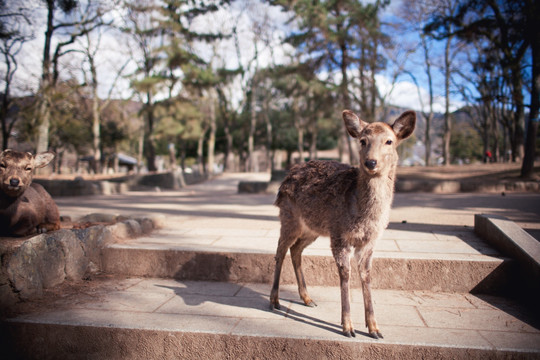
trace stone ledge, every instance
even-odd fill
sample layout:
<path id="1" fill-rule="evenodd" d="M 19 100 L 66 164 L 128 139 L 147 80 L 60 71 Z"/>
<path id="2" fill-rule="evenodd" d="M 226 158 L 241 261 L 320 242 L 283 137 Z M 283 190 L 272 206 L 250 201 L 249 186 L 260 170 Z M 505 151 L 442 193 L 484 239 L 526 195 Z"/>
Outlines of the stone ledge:
<path id="1" fill-rule="evenodd" d="M 540 181 L 505 181 L 488 183 L 486 182 L 461 180 L 416 180 L 398 179 L 395 184 L 395 192 L 416 192 L 443 193 L 475 192 L 480 193 L 499 193 L 507 191 L 510 192 L 540 192 Z M 238 186 L 238 193 L 277 193 L 280 185 L 280 181 L 271 180 L 270 182 L 266 181 L 241 181 Z"/>
<path id="2" fill-rule="evenodd" d="M 129 191 L 150 190 L 160 191 L 161 189 L 176 190 L 183 188 L 187 185 L 199 183 L 207 179 L 207 176 L 194 173 L 182 173 L 181 171 L 157 173 L 129 175 L 107 180 L 86 180 L 82 178 L 77 178 L 73 180 L 43 179 L 35 178 L 33 181 L 43 186 L 53 197 L 64 196 L 110 195 Z"/>
<path id="3" fill-rule="evenodd" d="M 160 227 L 162 223 L 161 219 L 145 217 L 139 218 L 131 218 L 93 214 L 81 219 L 86 223 L 83 229 L 63 229 L 49 233 L 41 234 L 26 239 L 10 238 L 0 239 L 0 256 L 1 260 L 0 277 L 0 313 L 7 308 L 21 300 L 29 300 L 42 297 L 43 289 L 51 288 L 67 280 L 74 281 L 79 281 L 103 270 L 102 255 L 102 249 L 107 245 L 118 242 L 123 239 L 143 236 Z"/>
<path id="4" fill-rule="evenodd" d="M 519 278 L 515 279 L 515 283 L 514 288 L 516 295 L 526 298 L 530 301 L 537 301 L 540 297 L 540 242 L 534 238 L 512 221 L 504 217 L 496 215 L 480 214 L 476 214 L 474 228 L 476 234 L 484 239 L 499 251 L 505 255 L 513 258 L 517 260 L 520 266 Z"/>
<path id="5" fill-rule="evenodd" d="M 509 181 L 505 180 L 497 182 L 495 181 L 491 182 L 468 180 L 418 180 L 400 179 L 398 178 L 396 182 L 396 192 L 420 192 L 443 193 L 471 192 L 486 193 L 498 193 L 506 191 L 517 192 L 540 192 L 540 181 Z"/>

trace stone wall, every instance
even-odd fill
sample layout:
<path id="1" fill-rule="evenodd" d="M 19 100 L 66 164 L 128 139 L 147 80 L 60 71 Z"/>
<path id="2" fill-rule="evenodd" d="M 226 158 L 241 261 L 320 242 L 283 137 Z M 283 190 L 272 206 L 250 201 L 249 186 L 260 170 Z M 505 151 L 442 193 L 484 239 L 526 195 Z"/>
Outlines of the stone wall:
<path id="1" fill-rule="evenodd" d="M 198 183 L 208 179 L 204 174 L 192 173 L 182 173 L 180 170 L 175 172 L 169 172 L 146 174 L 142 175 L 138 174 L 109 179 L 104 181 L 88 180 L 81 178 L 77 178 L 74 180 L 66 180 L 34 179 L 33 181 L 42 185 L 53 197 L 66 196 L 107 195 L 129 191 L 152 190 L 158 190 L 162 189 L 171 190 L 178 190 L 188 185 Z"/>
<path id="2" fill-rule="evenodd" d="M 0 310 L 5 309 L 21 300 L 28 300 L 41 297 L 44 289 L 56 286 L 67 280 L 74 281 L 82 280 L 102 270 L 102 249 L 109 244 L 116 242 L 122 239 L 141 236 L 149 233 L 160 226 L 160 219 L 148 217 L 135 219 L 120 218 L 116 223 L 109 225 L 97 225 L 88 227 L 84 229 L 64 229 L 34 236 L 28 239 L 0 238 Z M 80 220 L 80 223 L 97 219 L 104 219 L 103 216 L 90 215 Z M 106 220 L 111 220 L 109 215 Z"/>

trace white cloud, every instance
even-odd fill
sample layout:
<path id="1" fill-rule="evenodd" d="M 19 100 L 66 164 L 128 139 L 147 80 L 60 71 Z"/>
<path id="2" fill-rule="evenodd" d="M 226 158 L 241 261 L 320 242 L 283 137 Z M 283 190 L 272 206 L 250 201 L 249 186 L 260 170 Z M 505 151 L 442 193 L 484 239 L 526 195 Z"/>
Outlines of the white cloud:
<path id="1" fill-rule="evenodd" d="M 398 81 L 392 85 L 391 81 L 388 78 L 382 75 L 377 75 L 375 76 L 380 95 L 386 98 L 386 103 L 392 105 L 408 108 L 417 111 L 429 111 L 429 91 L 423 87 L 418 90 L 416 85 L 412 82 L 408 81 Z M 440 113 L 444 113 L 445 109 L 445 100 L 444 96 L 436 95 L 434 98 L 433 111 Z M 449 108 L 451 112 L 456 110 L 464 104 L 456 99 L 451 99 Z"/>

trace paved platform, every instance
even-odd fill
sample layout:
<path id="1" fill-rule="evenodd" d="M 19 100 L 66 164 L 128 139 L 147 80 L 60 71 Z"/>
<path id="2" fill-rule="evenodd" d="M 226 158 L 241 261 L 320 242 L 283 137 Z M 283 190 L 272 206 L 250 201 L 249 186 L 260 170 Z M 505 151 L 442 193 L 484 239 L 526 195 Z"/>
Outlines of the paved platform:
<path id="1" fill-rule="evenodd" d="M 94 212 L 125 215 L 158 214 L 163 215 L 163 228 L 150 236 L 125 241 L 104 250 L 108 271 L 115 276 L 80 284 L 72 291 L 61 292 L 33 305 L 30 310 L 6 323 L 11 336 L 6 339 L 26 358 L 77 358 L 81 353 L 90 358 L 194 358 L 203 356 L 209 358 L 350 358 L 361 356 L 376 358 L 540 358 L 540 328 L 538 316 L 517 303 L 494 294 L 493 287 L 505 281 L 512 262 L 498 253 L 473 233 L 474 213 L 492 213 L 509 217 L 533 232 L 540 229 L 540 194 L 396 194 L 389 227 L 375 250 L 374 271 L 379 276 L 374 281 L 375 311 L 385 339 L 376 342 L 364 333 L 362 297 L 358 289 L 353 290 L 353 318 L 358 336 L 351 341 L 340 334 L 339 293 L 336 279 L 329 269 L 334 269 L 327 239 L 321 238 L 306 250 L 305 269 L 309 292 L 319 306 L 310 309 L 299 303 L 294 277 L 287 259 L 281 295 L 284 311 L 269 311 L 269 291 L 279 227 L 273 195 L 237 194 L 236 187 L 239 179 L 266 180 L 267 174 L 228 174 L 175 192 L 136 192 L 106 196 L 57 198 L 61 213 L 75 218 Z"/>
<path id="2" fill-rule="evenodd" d="M 171 279 L 131 278 L 103 281 L 99 286 L 80 290 L 78 294 L 58 299 L 36 313 L 23 316 L 8 324 L 12 333 L 22 336 L 31 326 L 31 336 L 21 339 L 19 352 L 25 355 L 26 348 L 39 348 L 39 357 L 75 357 L 83 352 L 94 358 L 168 358 L 175 356 L 193 356 L 193 351 L 206 350 L 205 357 L 215 359 L 234 355 L 238 358 L 352 358 L 363 354 L 378 358 L 396 357 L 401 358 L 492 358 L 508 356 L 540 357 L 540 331 L 538 325 L 531 321 L 531 316 L 517 304 L 501 298 L 468 294 L 415 291 L 374 290 L 374 304 L 378 320 L 384 339 L 376 341 L 367 336 L 363 322 L 363 307 L 361 291 L 352 290 L 352 312 L 357 334 L 353 340 L 341 335 L 339 291 L 337 287 L 310 287 L 310 293 L 319 306 L 311 308 L 299 303 L 295 285 L 283 286 L 281 290 L 282 311 L 270 311 L 268 299 L 270 284 L 239 284 L 211 282 L 176 281 Z M 35 346 L 41 342 L 56 344 L 51 348 Z M 230 342 L 231 346 L 224 350 L 222 342 Z M 204 344 L 216 347 L 204 350 Z M 238 339 L 249 346 L 240 346 Z M 122 335 L 111 332 L 116 328 Z"/>

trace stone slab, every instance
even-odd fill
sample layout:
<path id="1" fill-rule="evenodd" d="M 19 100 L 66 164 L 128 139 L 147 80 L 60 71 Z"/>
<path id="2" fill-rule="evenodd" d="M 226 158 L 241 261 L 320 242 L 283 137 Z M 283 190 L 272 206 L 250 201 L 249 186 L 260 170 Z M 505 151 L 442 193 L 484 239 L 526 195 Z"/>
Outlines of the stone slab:
<path id="1" fill-rule="evenodd" d="M 24 358 L 68 358 L 72 357 L 157 359 L 178 356 L 195 356 L 199 358 L 333 358 L 351 358 L 363 355 L 379 359 L 396 356 L 402 359 L 424 358 L 536 358 L 540 356 L 540 329 L 537 319 L 517 303 L 498 297 L 483 298 L 468 294 L 415 291 L 374 290 L 374 307 L 384 339 L 374 340 L 367 336 L 363 327 L 363 303 L 360 289 L 353 289 L 352 317 L 356 327 L 356 338 L 350 339 L 341 335 L 339 288 L 309 286 L 310 294 L 320 306 L 312 308 L 301 305 L 294 286 L 282 286 L 282 311 L 270 311 L 268 307 L 269 284 L 240 284 L 133 278 L 112 285 L 110 280 L 92 289 L 91 296 L 82 292 L 43 304 L 31 312 L 5 321 L 2 326 L 9 336 L 3 338 L 5 348 Z"/>
<path id="2" fill-rule="evenodd" d="M 534 238 L 515 223 L 504 217 L 496 215 L 478 214 L 475 217 L 475 232 L 484 239 L 492 246 L 505 255 L 514 259 L 519 263 L 519 273 L 516 279 L 516 285 L 514 291 L 530 302 L 537 302 L 540 298 L 540 241 Z"/>

